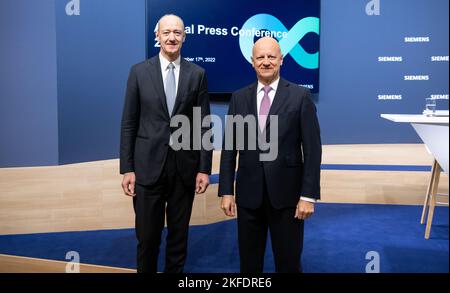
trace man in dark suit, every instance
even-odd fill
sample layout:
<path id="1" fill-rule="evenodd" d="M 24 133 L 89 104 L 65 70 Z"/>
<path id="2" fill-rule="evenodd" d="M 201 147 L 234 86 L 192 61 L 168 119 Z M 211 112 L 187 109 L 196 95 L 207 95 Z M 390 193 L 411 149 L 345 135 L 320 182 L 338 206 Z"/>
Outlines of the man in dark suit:
<path id="1" fill-rule="evenodd" d="M 303 234 L 304 222 L 314 211 L 314 202 L 320 198 L 320 180 L 321 146 L 320 132 L 315 106 L 311 100 L 309 90 L 280 78 L 280 67 L 283 61 L 280 48 L 276 40 L 269 37 L 258 39 L 253 48 L 252 63 L 257 75 L 258 82 L 234 92 L 231 98 L 227 120 L 240 115 L 246 117 L 256 117 L 257 129 L 252 129 L 248 124 L 244 127 L 246 142 L 236 142 L 236 133 L 229 134 L 237 125 L 227 123 L 225 139 L 233 137 L 232 147 L 227 149 L 225 140 L 221 156 L 219 194 L 222 198 L 221 207 L 227 216 L 234 216 L 237 203 L 238 238 L 240 257 L 240 271 L 246 273 L 262 272 L 268 229 L 270 232 L 276 272 L 301 272 L 301 255 L 303 244 Z M 248 147 L 252 141 L 265 141 L 264 136 L 277 140 L 273 145 L 278 146 L 277 155 L 269 160 L 262 160 L 262 155 L 267 154 L 260 146 L 253 150 Z M 236 204 L 234 197 L 234 180 L 237 152 L 239 152 L 239 163 L 236 179 Z M 269 119 L 270 115 L 276 115 L 279 119 Z"/>
<path id="2" fill-rule="evenodd" d="M 201 145 L 193 129 L 194 107 L 199 107 L 202 121 L 204 117 L 210 114 L 206 75 L 203 69 L 181 58 L 180 51 L 185 38 L 184 22 L 177 15 L 165 15 L 159 21 L 156 36 L 161 46 L 160 53 L 147 61 L 134 65 L 131 69 L 128 80 L 121 126 L 120 165 L 120 172 L 123 176 L 122 187 L 126 195 L 132 196 L 135 213 L 136 236 L 138 240 L 137 253 L 137 272 L 156 272 L 161 236 L 166 216 L 168 234 L 166 240 L 165 272 L 183 272 L 186 257 L 189 222 L 195 193 L 204 193 L 209 183 L 209 175 L 211 170 L 212 152 L 202 147 L 195 149 L 193 145 Z M 174 148 L 180 142 L 174 140 L 176 128 L 169 123 L 176 116 L 182 115 L 190 121 L 188 148 Z M 203 128 L 197 131 L 203 136 L 210 128 Z"/>

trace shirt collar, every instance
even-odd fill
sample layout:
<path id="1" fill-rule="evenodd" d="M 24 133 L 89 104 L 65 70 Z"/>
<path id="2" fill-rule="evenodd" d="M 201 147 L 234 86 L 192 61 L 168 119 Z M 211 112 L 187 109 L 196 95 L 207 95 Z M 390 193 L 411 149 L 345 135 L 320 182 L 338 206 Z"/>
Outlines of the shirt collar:
<path id="1" fill-rule="evenodd" d="M 180 67 L 181 59 L 181 55 L 179 56 L 178 57 L 175 61 L 171 62 L 164 57 L 160 52 L 159 55 L 159 56 L 161 67 L 163 71 L 167 70 L 169 63 L 173 63 L 176 69 Z"/>
<path id="2" fill-rule="evenodd" d="M 277 78 L 277 79 L 273 81 L 270 85 L 270 86 L 274 92 L 276 92 L 279 82 L 280 78 Z M 264 87 L 264 86 L 259 80 L 258 82 L 257 89 L 257 93 L 259 93 Z"/>

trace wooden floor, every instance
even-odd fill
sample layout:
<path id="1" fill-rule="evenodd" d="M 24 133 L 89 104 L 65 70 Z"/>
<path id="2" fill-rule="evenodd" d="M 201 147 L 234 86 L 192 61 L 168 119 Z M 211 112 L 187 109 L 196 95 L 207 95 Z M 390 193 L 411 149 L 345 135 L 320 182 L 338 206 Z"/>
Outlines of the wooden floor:
<path id="1" fill-rule="evenodd" d="M 66 272 L 67 262 L 34 258 L 6 255 L 0 254 L 0 273 L 62 273 Z M 137 271 L 129 269 L 85 264 L 79 264 L 79 273 L 134 273 Z M 69 267 L 69 272 L 73 271 L 73 267 Z"/>
<path id="2" fill-rule="evenodd" d="M 120 187 L 121 177 L 118 170 L 118 159 L 59 166 L 23 168 L 4 168 L 0 170 L 0 234 L 13 234 L 129 228 L 134 227 L 134 216 L 131 199 L 123 195 Z M 429 178 L 431 172 L 361 171 L 322 170 L 322 202 L 418 205 L 422 205 Z M 432 159 L 422 144 L 404 144 L 400 145 L 324 145 L 322 164 L 400 165 L 431 165 Z M 200 195 L 195 198 L 191 224 L 196 225 L 211 223 L 227 219 L 219 208 L 219 200 L 217 196 L 217 184 L 212 184 L 204 195 Z M 61 262 L 0 255 L 0 272 L 64 272 L 66 262 Z M 81 272 L 128 272 L 131 270 L 85 265 L 81 265 Z M 443 173 L 439 188 L 439 193 L 448 193 L 448 176 Z M 214 152 L 213 174 L 217 174 L 219 169 L 219 152 Z"/>

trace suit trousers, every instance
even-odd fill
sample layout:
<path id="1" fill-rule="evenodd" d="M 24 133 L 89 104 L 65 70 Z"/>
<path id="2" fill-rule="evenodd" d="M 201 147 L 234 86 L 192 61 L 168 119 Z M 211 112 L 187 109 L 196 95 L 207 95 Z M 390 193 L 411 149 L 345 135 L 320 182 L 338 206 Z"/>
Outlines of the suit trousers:
<path id="1" fill-rule="evenodd" d="M 187 248 L 189 224 L 195 191 L 195 186 L 186 186 L 183 182 L 179 172 L 183 170 L 177 170 L 175 153 L 170 147 L 167 156 L 163 170 L 157 182 L 150 186 L 145 186 L 136 184 L 136 195 L 133 200 L 135 215 L 135 220 L 136 236 L 138 241 L 137 250 L 137 269 L 138 273 L 157 273 L 159 249 L 161 242 L 161 236 L 166 216 L 167 228 L 165 264 L 164 272 L 171 273 L 182 273 L 184 268 L 185 261 L 187 253 Z"/>
<path id="2" fill-rule="evenodd" d="M 273 208 L 268 197 L 266 183 L 263 181 L 263 200 L 261 206 L 255 209 L 251 209 L 237 206 L 238 238 L 240 258 L 240 269 L 241 273 L 262 273 L 264 266 L 264 258 L 267 239 L 267 233 L 270 229 L 271 240 L 276 272 L 297 273 L 302 271 L 301 264 L 301 256 L 303 244 L 304 221 L 294 218 L 296 207 L 289 208 L 277 209 Z"/>

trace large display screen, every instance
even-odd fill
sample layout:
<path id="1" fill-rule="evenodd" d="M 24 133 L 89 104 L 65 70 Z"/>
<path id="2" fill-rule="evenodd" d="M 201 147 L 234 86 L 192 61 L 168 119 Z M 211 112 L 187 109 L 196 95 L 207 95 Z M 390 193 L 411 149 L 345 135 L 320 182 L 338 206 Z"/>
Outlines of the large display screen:
<path id="1" fill-rule="evenodd" d="M 284 58 L 281 73 L 283 78 L 309 88 L 313 93 L 317 93 L 319 89 L 319 54 L 320 0 L 304 0 L 290 1 L 268 0 L 261 1 L 239 0 L 216 1 L 206 0 L 147 0 L 148 58 L 157 54 L 160 49 L 159 44 L 155 38 L 155 31 L 158 20 L 165 14 L 175 14 L 181 17 L 185 24 L 186 38 L 182 50 L 182 57 L 205 68 L 208 77 L 209 91 L 213 93 L 230 93 L 255 81 L 256 77 L 254 70 L 251 65 L 252 46 L 257 39 L 268 35 L 278 39 Z"/>

